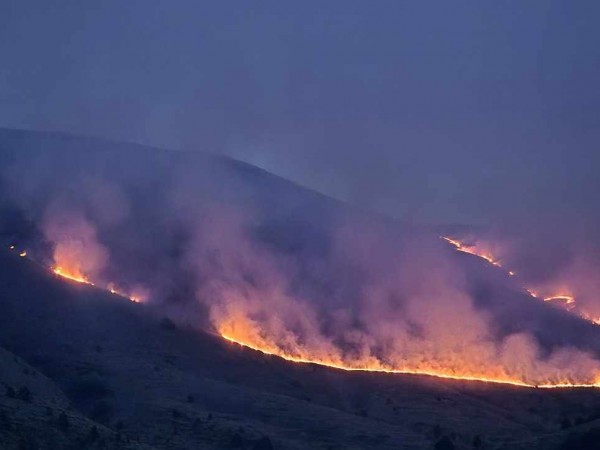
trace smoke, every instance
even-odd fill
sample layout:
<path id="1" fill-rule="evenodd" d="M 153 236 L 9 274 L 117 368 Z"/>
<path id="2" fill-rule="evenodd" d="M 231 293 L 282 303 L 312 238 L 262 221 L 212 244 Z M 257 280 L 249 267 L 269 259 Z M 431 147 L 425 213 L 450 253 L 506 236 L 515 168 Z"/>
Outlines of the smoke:
<path id="1" fill-rule="evenodd" d="M 594 231 L 589 229 L 590 222 L 573 219 L 567 223 L 550 220 L 547 225 L 534 219 L 529 219 L 530 225 L 525 228 L 498 226 L 455 234 L 475 252 L 480 255 L 489 255 L 504 268 L 516 274 L 517 281 L 541 298 L 550 298 L 571 297 L 575 302 L 565 305 L 581 316 L 595 320 L 600 319 L 600 286 L 596 275 L 600 270 L 600 240 Z M 528 218 L 522 218 L 520 222 L 526 222 Z"/>
<path id="2" fill-rule="evenodd" d="M 593 384 L 600 375 L 596 330 L 586 322 L 528 297 L 504 271 L 454 250 L 435 233 L 357 211 L 254 168 L 221 158 L 164 152 L 127 146 L 105 143 L 87 144 L 88 154 L 80 153 L 78 141 L 46 138 L 38 140 L 53 143 L 55 151 L 35 147 L 35 138 L 28 152 L 3 154 L 3 195 L 34 223 L 50 250 L 50 262 L 83 275 L 101 287 L 113 283 L 125 292 L 149 291 L 149 303 L 175 318 L 256 348 L 292 359 L 318 362 L 345 368 L 413 372 L 541 385 L 562 383 Z M 499 253 L 503 264 L 512 262 L 511 241 L 507 239 L 486 250 Z M 20 237 L 26 246 L 35 247 L 36 233 Z M 30 173 L 27 168 L 45 167 L 40 176 L 13 176 Z M 574 258 L 568 267 L 582 277 L 588 276 L 574 264 Z M 33 255 L 43 262 L 45 255 Z"/>
<path id="3" fill-rule="evenodd" d="M 451 256 L 429 239 L 414 237 L 399 243 L 377 224 L 347 223 L 334 230 L 333 242 L 325 265 L 329 285 L 316 296 L 310 286 L 315 280 L 299 267 L 303 263 L 285 254 L 269 252 L 247 234 L 248 224 L 234 214 L 213 212 L 204 222 L 189 255 L 202 281 L 196 297 L 207 306 L 212 324 L 220 334 L 258 349 L 297 360 L 307 360 L 346 368 L 431 373 L 441 375 L 515 381 L 535 385 L 550 383 L 595 383 L 600 363 L 587 353 L 573 348 L 559 348 L 550 352 L 543 351 L 530 333 L 522 332 L 501 336 L 494 332 L 493 315 L 477 309 L 468 292 L 464 275 Z"/>
<path id="4" fill-rule="evenodd" d="M 80 213 L 53 204 L 48 209 L 41 225 L 45 238 L 54 245 L 53 256 L 54 267 L 76 278 L 97 278 L 107 266 L 109 261 L 109 251 L 98 242 L 94 226 Z"/>

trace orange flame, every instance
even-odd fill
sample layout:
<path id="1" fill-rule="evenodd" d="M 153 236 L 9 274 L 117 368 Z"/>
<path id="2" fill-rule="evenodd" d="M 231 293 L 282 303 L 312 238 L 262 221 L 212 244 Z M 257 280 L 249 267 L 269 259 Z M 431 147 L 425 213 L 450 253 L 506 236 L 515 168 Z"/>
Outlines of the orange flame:
<path id="1" fill-rule="evenodd" d="M 543 300 L 547 302 L 552 301 L 558 301 L 563 303 L 566 305 L 574 305 L 575 303 L 575 299 L 573 296 L 566 294 L 556 294 L 558 295 L 547 296 L 549 297 L 544 297 Z"/>
<path id="2" fill-rule="evenodd" d="M 475 381 L 493 384 L 501 384 L 522 387 L 555 388 L 583 388 L 600 387 L 600 375 L 588 376 L 579 382 L 568 375 L 553 376 L 551 380 L 538 383 L 525 381 L 520 377 L 510 373 L 500 366 L 491 367 L 483 367 L 476 364 L 466 367 L 443 367 L 439 365 L 434 366 L 426 363 L 411 365 L 404 363 L 399 366 L 371 357 L 347 360 L 334 354 L 323 353 L 311 355 L 309 351 L 296 347 L 293 352 L 285 349 L 276 343 L 268 341 L 252 331 L 241 326 L 235 327 L 229 321 L 229 326 L 225 324 L 219 331 L 219 336 L 228 341 L 268 355 L 273 355 L 295 363 L 302 363 L 315 364 L 341 370 L 350 371 L 379 372 L 388 373 L 422 375 L 446 379 L 464 381 Z M 89 278 L 77 270 L 66 270 L 61 266 L 55 266 L 51 268 L 53 273 L 63 278 L 76 282 L 96 286 Z M 99 286 L 114 294 L 124 296 L 135 302 L 141 300 L 140 296 L 123 294 L 114 284 L 110 283 L 105 286 Z M 564 301 L 574 301 L 571 296 L 562 295 L 543 299 L 549 301 L 557 299 Z M 588 320 L 597 321 L 589 317 Z"/>
<path id="3" fill-rule="evenodd" d="M 335 361 L 328 361 L 319 359 L 292 355 L 282 351 L 276 347 L 267 345 L 265 347 L 255 343 L 249 343 L 226 334 L 219 334 L 223 339 L 241 346 L 261 353 L 267 355 L 279 357 L 287 361 L 298 363 L 313 364 L 345 371 L 372 372 L 399 374 L 422 375 L 445 379 L 461 381 L 474 381 L 493 384 L 499 384 L 516 386 L 521 387 L 530 387 L 550 389 L 565 388 L 596 388 L 600 387 L 600 378 L 590 383 L 577 383 L 566 380 L 553 383 L 529 384 L 517 378 L 501 375 L 488 377 L 482 374 L 471 374 L 467 373 L 461 374 L 449 371 L 403 368 L 388 368 L 380 364 L 382 363 L 364 364 L 360 363 L 355 366 Z"/>
<path id="4" fill-rule="evenodd" d="M 105 286 L 98 286 L 85 275 L 78 270 L 77 269 L 67 270 L 60 266 L 55 266 L 51 268 L 53 273 L 65 279 L 79 283 L 85 284 L 101 288 L 111 293 L 128 299 L 137 303 L 142 302 L 146 295 L 137 294 L 139 295 L 132 294 L 130 295 L 119 289 L 113 283 L 109 283 Z"/>
<path id="5" fill-rule="evenodd" d="M 60 266 L 56 266 L 52 267 L 52 271 L 57 275 L 64 278 L 80 283 L 88 284 L 90 285 L 94 285 L 90 280 L 78 271 L 72 271 L 66 270 Z"/>
<path id="6" fill-rule="evenodd" d="M 592 317 L 586 312 L 577 307 L 576 299 L 572 294 L 563 292 L 544 296 L 542 296 L 536 291 L 529 288 L 525 288 L 525 291 L 532 297 L 546 302 L 559 303 L 563 308 L 576 314 L 583 319 L 600 326 L 600 317 L 596 318 Z M 442 236 L 441 238 L 450 243 L 456 250 L 476 256 L 477 256 L 498 267 L 502 267 L 499 261 L 490 254 L 479 251 L 475 246 L 465 244 L 457 240 Z M 509 270 L 508 273 L 510 276 L 514 276 L 515 272 Z"/>
<path id="7" fill-rule="evenodd" d="M 468 245 L 461 242 L 457 240 L 442 236 L 440 237 L 445 240 L 453 246 L 454 246 L 456 250 L 462 252 L 477 256 L 485 260 L 489 263 L 493 265 L 498 267 L 502 267 L 500 261 L 494 257 L 491 253 L 477 249 L 477 247 L 473 245 Z M 514 272 L 509 271 L 509 275 L 514 275 Z"/>

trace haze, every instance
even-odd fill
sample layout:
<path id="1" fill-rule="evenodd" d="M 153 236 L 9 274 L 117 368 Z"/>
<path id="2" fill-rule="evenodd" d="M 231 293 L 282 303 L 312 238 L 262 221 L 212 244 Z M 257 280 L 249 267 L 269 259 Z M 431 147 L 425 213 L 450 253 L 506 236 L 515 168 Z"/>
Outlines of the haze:
<path id="1" fill-rule="evenodd" d="M 600 8 L 596 2 L 379 2 L 190 2 L 107 1 L 93 7 L 80 2 L 3 1 L 0 32 L 0 126 L 73 133 L 138 142 L 171 149 L 221 153 L 240 159 L 349 203 L 418 224 L 460 224 L 484 226 L 496 241 L 503 241 L 501 257 L 519 271 L 545 281 L 565 271 L 578 280 L 600 267 L 600 248 L 598 120 L 600 109 L 600 33 L 596 24 Z"/>
<path id="2" fill-rule="evenodd" d="M 600 59 L 597 2 L 387 1 L 218 2 L 137 0 L 104 2 L 0 0 L 0 325 L 0 448 L 106 448 L 123 449 L 236 448 L 250 450 L 433 448 L 595 449 L 600 435 L 600 171 Z"/>
<path id="3" fill-rule="evenodd" d="M 0 126 L 52 130 L 141 142 L 157 146 L 226 153 L 339 198 L 414 221 L 486 223 L 523 212 L 555 215 L 556 209 L 597 210 L 598 116 L 600 110 L 598 4 L 594 2 L 377 2 L 191 2 L 108 1 L 95 5 L 72 1 L 8 1 L 2 2 L 0 22 Z"/>

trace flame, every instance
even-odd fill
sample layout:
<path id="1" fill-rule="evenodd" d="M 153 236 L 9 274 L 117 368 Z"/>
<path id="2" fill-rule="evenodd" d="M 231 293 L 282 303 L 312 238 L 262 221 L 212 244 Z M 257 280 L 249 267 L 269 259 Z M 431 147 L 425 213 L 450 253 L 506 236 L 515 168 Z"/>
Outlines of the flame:
<path id="1" fill-rule="evenodd" d="M 578 306 L 576 302 L 575 296 L 570 293 L 560 292 L 542 296 L 539 292 L 529 288 L 524 288 L 527 293 L 532 297 L 547 302 L 558 303 L 566 310 L 574 313 L 585 320 L 600 326 L 600 317 L 592 317 L 586 312 L 581 310 Z M 479 257 L 496 266 L 502 268 L 499 260 L 489 253 L 482 252 L 473 245 L 468 245 L 457 240 L 442 236 L 440 237 L 451 244 L 456 250 Z M 515 276 L 515 271 L 507 270 L 509 276 Z"/>
<path id="2" fill-rule="evenodd" d="M 129 294 L 123 291 L 116 287 L 114 283 L 110 282 L 105 288 L 112 294 L 127 298 L 131 301 L 137 303 L 143 302 L 146 297 L 145 293 Z"/>
<path id="3" fill-rule="evenodd" d="M 519 387 L 530 387 L 550 389 L 565 388 L 593 388 L 600 387 L 600 375 L 591 377 L 589 382 L 579 382 L 570 379 L 567 375 L 556 376 L 550 381 L 545 381 L 538 383 L 525 381 L 520 377 L 512 375 L 500 366 L 490 367 L 483 367 L 476 364 L 463 368 L 434 366 L 425 362 L 418 363 L 412 367 L 408 364 L 399 366 L 388 363 L 373 357 L 347 360 L 341 357 L 332 356 L 326 353 L 311 355 L 309 351 L 300 347 L 294 349 L 294 352 L 285 349 L 276 343 L 271 342 L 243 327 L 243 322 L 230 323 L 218 331 L 220 336 L 227 341 L 262 353 L 266 355 L 273 355 L 294 363 L 314 364 L 344 371 L 377 372 L 396 374 L 408 374 L 426 376 L 452 380 L 508 385 Z M 142 293 L 129 295 L 122 291 L 113 283 L 98 286 L 72 264 L 70 270 L 58 265 L 51 267 L 52 272 L 58 276 L 71 281 L 90 285 L 103 289 L 113 294 L 128 298 L 134 302 L 142 301 L 146 294 Z M 560 301 L 570 305 L 576 301 L 571 295 L 560 294 L 552 297 L 544 297 L 543 301 Z M 586 319 L 600 324 L 600 318 L 585 317 Z M 531 295 L 537 297 L 537 293 L 529 291 Z"/>
<path id="4" fill-rule="evenodd" d="M 59 276 L 75 282 L 87 284 L 94 285 L 87 277 L 77 270 L 67 270 L 60 266 L 56 266 L 51 268 L 54 273 Z"/>
<path id="5" fill-rule="evenodd" d="M 22 257 L 28 256 L 27 255 L 27 251 L 25 250 L 23 250 L 19 252 L 19 256 Z M 10 245 L 9 248 L 9 250 L 15 250 L 15 245 Z"/>
<path id="6" fill-rule="evenodd" d="M 226 314 L 217 318 L 213 316 L 216 334 L 227 341 L 267 355 L 271 355 L 295 363 L 313 364 L 346 371 L 375 372 L 397 374 L 422 375 L 445 379 L 524 387 L 555 388 L 600 388 L 600 367 L 591 355 L 570 353 L 557 354 L 548 360 L 539 360 L 535 353 L 530 353 L 526 336 L 513 336 L 500 343 L 476 343 L 474 347 L 462 350 L 458 347 L 456 353 L 451 349 L 442 350 L 435 343 L 415 346 L 416 353 L 399 341 L 397 346 L 400 353 L 383 353 L 379 355 L 369 352 L 346 352 L 331 341 L 297 339 L 292 333 L 278 334 L 251 318 L 245 316 L 245 312 L 234 307 L 228 309 Z M 512 364 L 515 357 L 527 358 L 516 365 Z M 389 342 L 390 347 L 396 347 L 393 342 Z"/>
<path id="7" fill-rule="evenodd" d="M 88 277 L 82 274 L 78 271 L 67 271 L 58 265 L 50 269 L 57 275 L 63 278 L 79 283 L 86 284 L 104 289 L 112 294 L 127 298 L 131 301 L 137 303 L 143 302 L 145 295 L 137 294 L 129 294 L 117 288 L 113 283 L 108 283 L 105 287 L 97 286 L 94 282 L 90 281 Z"/>
<path id="8" fill-rule="evenodd" d="M 558 295 L 547 296 L 549 297 L 544 297 L 543 300 L 547 302 L 552 301 L 559 301 L 565 304 L 566 305 L 574 305 L 575 303 L 575 299 L 573 296 L 566 294 L 556 294 Z"/>
<path id="9" fill-rule="evenodd" d="M 74 269 L 69 270 L 64 268 L 61 266 L 54 266 L 49 269 L 56 275 L 67 280 L 100 288 L 105 290 L 115 295 L 126 298 L 133 302 L 138 303 L 143 302 L 146 297 L 145 293 L 137 294 L 128 294 L 124 291 L 117 288 L 113 283 L 109 283 L 105 286 L 99 286 L 93 282 L 85 275 L 81 271 Z M 23 252 L 20 256 L 26 256 L 26 252 Z"/>
<path id="10" fill-rule="evenodd" d="M 502 267 L 500 261 L 494 257 L 491 253 L 479 249 L 474 245 L 468 245 L 457 240 L 442 236 L 440 237 L 445 240 L 453 246 L 454 246 L 456 250 L 476 256 L 481 258 L 493 265 L 498 267 Z M 514 275 L 514 272 L 508 271 L 509 275 Z"/>
<path id="11" fill-rule="evenodd" d="M 486 376 L 482 374 L 464 374 L 450 373 L 450 371 L 403 368 L 387 368 L 380 363 L 348 365 L 344 363 L 300 356 L 294 356 L 279 349 L 275 346 L 251 343 L 224 333 L 219 333 L 220 337 L 230 342 L 266 355 L 276 356 L 288 361 L 296 363 L 312 364 L 346 371 L 359 372 L 375 372 L 397 374 L 419 375 L 461 381 L 473 381 L 494 384 L 510 385 L 514 386 L 550 389 L 567 388 L 600 388 L 600 378 L 590 383 L 578 383 L 565 380 L 552 383 L 531 384 L 509 376 Z"/>
<path id="12" fill-rule="evenodd" d="M 580 313 L 583 318 L 597 325 L 600 325 L 600 317 L 595 317 L 588 314 L 584 312 L 582 312 Z"/>

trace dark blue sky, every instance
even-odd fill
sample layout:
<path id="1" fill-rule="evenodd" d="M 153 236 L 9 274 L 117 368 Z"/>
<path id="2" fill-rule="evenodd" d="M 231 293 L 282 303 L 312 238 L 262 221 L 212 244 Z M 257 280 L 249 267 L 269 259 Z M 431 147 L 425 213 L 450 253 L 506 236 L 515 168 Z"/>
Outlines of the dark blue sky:
<path id="1" fill-rule="evenodd" d="M 335 196 L 412 220 L 484 222 L 526 216 L 553 220 L 566 215 L 596 222 L 600 209 L 600 122 L 600 3 L 593 1 L 370 1 L 220 1 L 216 2 L 127 0 L 97 2 L 28 0 L 0 1 L 0 126 L 65 131 L 135 141 L 166 147 L 212 151 L 232 155 Z"/>

